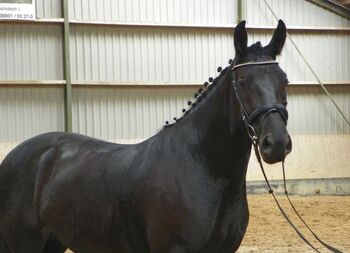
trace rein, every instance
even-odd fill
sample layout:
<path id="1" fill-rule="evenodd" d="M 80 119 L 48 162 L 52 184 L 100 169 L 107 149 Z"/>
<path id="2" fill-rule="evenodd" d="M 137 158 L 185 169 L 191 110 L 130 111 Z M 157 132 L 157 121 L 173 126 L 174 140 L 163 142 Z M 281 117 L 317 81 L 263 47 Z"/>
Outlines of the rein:
<path id="1" fill-rule="evenodd" d="M 256 157 L 269 190 L 268 192 L 272 195 L 275 201 L 278 208 L 286 220 L 295 231 L 302 240 L 312 248 L 316 252 L 321 252 L 309 241 L 305 237 L 291 220 L 278 201 L 270 184 L 266 175 L 260 153 L 258 145 L 258 136 L 255 129 L 252 125 L 255 120 L 260 116 L 262 116 L 262 119 L 260 123 L 260 127 L 262 125 L 262 121 L 271 113 L 275 112 L 279 113 L 286 124 L 288 119 L 288 113 L 284 105 L 276 104 L 269 104 L 255 110 L 249 115 L 246 111 L 242 100 L 238 92 L 236 82 L 234 79 L 232 82 L 236 98 L 239 104 L 241 116 L 253 145 Z M 311 233 L 315 239 L 332 252 L 337 253 L 341 253 L 343 252 L 331 246 L 320 239 L 306 223 L 294 206 L 289 197 L 286 185 L 285 172 L 284 161 L 282 161 L 283 180 L 284 186 L 284 192 L 292 209 L 305 226 Z M 278 64 L 278 61 L 265 61 L 261 62 L 249 62 L 232 66 L 231 70 L 233 71 L 241 67 L 248 66 L 257 66 L 273 64 Z M 258 132 L 260 134 L 260 128 Z"/>

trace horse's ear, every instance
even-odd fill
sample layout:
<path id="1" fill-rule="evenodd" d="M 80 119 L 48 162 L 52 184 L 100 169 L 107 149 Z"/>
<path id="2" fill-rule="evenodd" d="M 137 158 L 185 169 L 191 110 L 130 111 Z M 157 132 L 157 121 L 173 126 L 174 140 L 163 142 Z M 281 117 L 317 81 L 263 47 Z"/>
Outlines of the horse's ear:
<path id="1" fill-rule="evenodd" d="M 245 26 L 246 22 L 245 21 L 241 21 L 236 27 L 234 31 L 234 43 L 236 54 L 239 54 L 243 52 L 243 51 L 247 46 L 247 34 Z"/>
<path id="2" fill-rule="evenodd" d="M 279 19 L 278 24 L 278 25 L 276 29 L 270 42 L 267 47 L 268 47 L 273 57 L 275 57 L 280 54 L 284 45 L 286 38 L 286 27 L 283 21 Z"/>

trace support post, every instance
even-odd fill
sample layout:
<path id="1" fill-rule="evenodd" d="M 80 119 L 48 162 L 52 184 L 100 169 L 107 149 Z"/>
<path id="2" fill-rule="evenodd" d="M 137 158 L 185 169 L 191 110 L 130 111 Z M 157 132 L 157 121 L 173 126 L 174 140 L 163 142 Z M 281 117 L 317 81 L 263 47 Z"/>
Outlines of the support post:
<path id="1" fill-rule="evenodd" d="M 68 0 L 62 0 L 63 14 L 64 19 L 63 34 L 63 51 L 64 49 L 63 57 L 64 63 L 63 61 L 64 67 L 64 78 L 66 82 L 65 86 L 64 97 L 65 126 L 65 132 L 72 132 L 72 88 L 71 77 L 70 54 L 70 27 L 68 7 Z"/>

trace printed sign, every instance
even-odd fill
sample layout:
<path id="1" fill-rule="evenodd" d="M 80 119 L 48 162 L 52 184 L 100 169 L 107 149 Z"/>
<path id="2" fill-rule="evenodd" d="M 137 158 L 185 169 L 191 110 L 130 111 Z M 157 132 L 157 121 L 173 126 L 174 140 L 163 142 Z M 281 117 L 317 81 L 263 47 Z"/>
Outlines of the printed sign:
<path id="1" fill-rule="evenodd" d="M 35 0 L 0 0 L 0 20 L 8 19 L 29 20 L 33 20 L 36 18 L 35 11 Z"/>

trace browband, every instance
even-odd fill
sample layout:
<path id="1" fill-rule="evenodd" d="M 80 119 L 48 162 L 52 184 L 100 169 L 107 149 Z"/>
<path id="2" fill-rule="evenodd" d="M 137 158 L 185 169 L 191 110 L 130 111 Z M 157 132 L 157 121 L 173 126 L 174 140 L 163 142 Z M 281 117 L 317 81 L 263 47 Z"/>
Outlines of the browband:
<path id="1" fill-rule="evenodd" d="M 278 62 L 276 61 L 264 61 L 260 62 L 248 62 L 236 65 L 232 67 L 232 70 L 234 70 L 241 67 L 245 66 L 254 65 L 259 65 L 274 64 L 278 64 Z"/>

